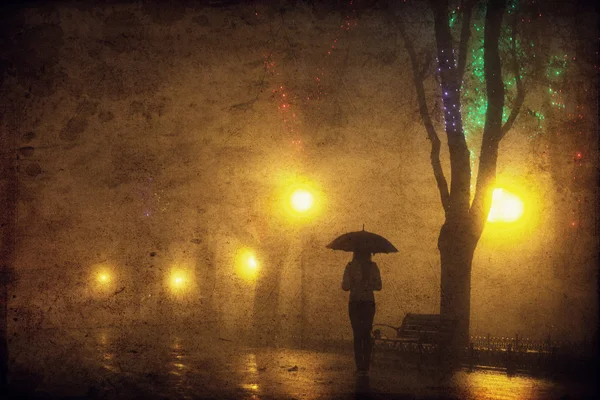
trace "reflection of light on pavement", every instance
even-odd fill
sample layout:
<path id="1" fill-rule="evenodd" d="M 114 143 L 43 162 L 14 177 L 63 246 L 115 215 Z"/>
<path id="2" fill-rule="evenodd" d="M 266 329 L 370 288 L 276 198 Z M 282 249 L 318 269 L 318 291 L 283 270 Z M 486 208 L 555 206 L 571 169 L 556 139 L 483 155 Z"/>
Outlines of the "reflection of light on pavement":
<path id="1" fill-rule="evenodd" d="M 255 354 L 249 354 L 247 359 L 246 366 L 246 370 L 251 373 L 257 373 L 258 371 L 256 362 L 256 358 Z"/>
<path id="2" fill-rule="evenodd" d="M 100 354 L 102 367 L 112 372 L 116 373 L 120 372 L 118 367 L 114 365 L 114 353 L 111 348 L 111 344 L 109 338 L 108 332 L 104 331 L 100 331 L 98 334 L 98 344 L 97 349 Z"/>
<path id="3" fill-rule="evenodd" d="M 132 389 L 142 391 L 136 398 L 166 398 L 189 399 L 204 397 L 252 399 L 257 400 L 268 398 L 322 399 L 354 397 L 346 396 L 357 389 L 353 377 L 354 361 L 352 354 L 325 353 L 303 350 L 265 348 L 255 349 L 245 347 L 235 348 L 233 344 L 183 331 L 180 342 L 170 333 L 136 330 L 126 334 L 118 329 L 113 330 L 95 329 L 90 336 L 80 338 L 94 351 L 89 373 L 107 391 L 97 398 L 129 397 Z M 467 400 L 581 398 L 595 398 L 595 385 L 586 381 L 571 383 L 521 376 L 506 376 L 505 372 L 484 372 L 478 369 L 471 373 L 461 371 L 440 381 L 415 370 L 402 371 L 402 379 L 398 379 L 398 371 L 391 368 L 380 368 L 375 364 L 371 381 L 374 397 L 386 398 L 379 393 L 407 393 L 407 397 L 430 398 L 454 398 Z M 69 361 L 62 352 L 56 352 L 46 365 L 50 369 Z M 51 381 L 52 385 L 72 382 L 73 377 L 63 372 L 70 370 L 72 364 L 66 364 L 59 372 L 67 381 Z M 73 371 L 78 375 L 81 367 L 88 368 L 87 360 L 76 357 Z M 44 340 L 37 340 L 33 342 L 34 351 L 47 352 Z M 103 360 L 103 354 L 114 356 L 114 360 Z M 128 351 L 140 347 L 145 349 L 141 352 Z M 30 349 L 32 345 L 29 341 L 22 344 Z M 125 386 L 133 381 L 135 386 Z M 231 395 L 221 397 L 219 393 Z M 31 362 L 37 362 L 32 356 Z M 184 361 L 178 360 L 183 355 Z"/>
<path id="4" fill-rule="evenodd" d="M 99 341 L 102 346 L 106 346 L 108 343 L 108 337 L 106 332 L 100 332 L 99 337 Z"/>
<path id="5" fill-rule="evenodd" d="M 259 386 L 257 383 L 253 383 L 249 384 L 241 384 L 240 387 L 246 390 L 254 392 L 258 392 Z"/>
<path id="6" fill-rule="evenodd" d="M 298 384 L 299 380 L 306 382 L 311 382 L 315 384 L 302 389 L 302 393 L 306 393 L 301 397 L 314 398 L 335 398 L 333 385 L 323 384 L 331 379 L 330 371 L 332 366 L 337 370 L 342 370 L 345 368 L 351 369 L 354 361 L 350 356 L 331 353 L 332 354 L 326 354 L 314 352 L 300 352 L 288 350 L 283 350 L 277 349 L 273 355 L 281 367 L 286 373 L 280 381 L 280 387 L 285 396 L 290 397 L 296 397 L 300 388 Z M 310 366 L 309 368 L 302 366 Z"/>
<path id="7" fill-rule="evenodd" d="M 475 399 L 501 399 L 512 400 L 544 398 L 544 393 L 551 393 L 551 384 L 543 380 L 519 376 L 508 377 L 505 372 L 479 371 L 476 373 L 461 373 L 456 376 L 457 384 L 464 387 L 469 391 L 469 395 L 464 397 Z"/>
<path id="8" fill-rule="evenodd" d="M 255 354 L 251 353 L 246 355 L 242 360 L 243 366 L 243 378 L 246 383 L 239 384 L 239 387 L 245 390 L 254 396 L 255 395 L 259 394 L 260 387 L 258 381 L 258 369 Z"/>
<path id="9" fill-rule="evenodd" d="M 172 358 L 168 364 L 170 366 L 169 370 L 169 374 L 174 375 L 180 377 L 176 383 L 178 386 L 182 386 L 184 382 L 183 380 L 184 370 L 188 367 L 183 362 L 185 356 L 183 353 L 183 347 L 181 343 L 181 339 L 176 336 L 173 340 L 171 348 L 171 354 Z"/>

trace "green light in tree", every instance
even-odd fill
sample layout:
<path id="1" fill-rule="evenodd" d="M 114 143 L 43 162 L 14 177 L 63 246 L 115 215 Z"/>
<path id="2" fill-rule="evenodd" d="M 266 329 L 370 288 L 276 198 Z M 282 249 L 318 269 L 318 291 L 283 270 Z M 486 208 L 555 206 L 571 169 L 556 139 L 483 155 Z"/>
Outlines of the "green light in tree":
<path id="1" fill-rule="evenodd" d="M 567 70 L 568 64 L 567 66 L 568 55 L 565 54 L 563 57 L 557 56 L 552 56 L 549 61 L 546 70 L 546 76 L 552 85 L 560 85 Z M 551 99 L 551 105 L 559 109 L 565 109 L 564 100 L 562 94 L 562 90 L 553 89 L 550 85 L 549 92 Z"/>
<path id="2" fill-rule="evenodd" d="M 564 57 L 555 56 L 551 57 L 546 70 L 546 77 L 554 82 L 559 77 L 566 72 L 567 66 L 567 55 L 564 55 Z"/>
<path id="3" fill-rule="evenodd" d="M 451 10 L 449 17 L 449 27 L 452 28 L 455 24 L 457 19 L 458 13 L 456 9 L 452 11 Z"/>

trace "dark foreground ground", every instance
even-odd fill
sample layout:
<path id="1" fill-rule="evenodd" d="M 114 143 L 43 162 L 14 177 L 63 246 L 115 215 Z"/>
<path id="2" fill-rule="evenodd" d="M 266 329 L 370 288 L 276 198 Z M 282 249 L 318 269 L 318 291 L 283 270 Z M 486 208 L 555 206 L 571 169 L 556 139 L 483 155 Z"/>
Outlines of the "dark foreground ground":
<path id="1" fill-rule="evenodd" d="M 48 331 L 36 336 L 13 340 L 11 344 L 11 384 L 14 398 L 167 399 L 215 398 L 220 399 L 342 399 L 365 398 L 429 399 L 442 398 L 465 399 L 591 399 L 597 397 L 597 386 L 588 379 L 561 379 L 520 375 L 509 377 L 504 372 L 478 370 L 471 372 L 464 370 L 451 374 L 444 374 L 428 369 L 420 371 L 413 367 L 391 368 L 380 365 L 374 365 L 369 378 L 355 377 L 352 355 L 347 353 L 335 353 L 277 348 L 256 348 L 220 338 L 216 335 L 202 335 L 170 331 L 159 333 L 153 328 L 134 335 L 123 330 L 97 329 L 93 331 L 52 332 Z"/>

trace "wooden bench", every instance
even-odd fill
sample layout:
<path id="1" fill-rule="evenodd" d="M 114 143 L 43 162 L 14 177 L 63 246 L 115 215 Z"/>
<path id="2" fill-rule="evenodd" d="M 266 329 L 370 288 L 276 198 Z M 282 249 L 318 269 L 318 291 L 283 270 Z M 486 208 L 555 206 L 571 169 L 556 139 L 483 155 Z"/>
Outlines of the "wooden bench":
<path id="1" fill-rule="evenodd" d="M 444 319 L 438 314 L 421 314 L 407 313 L 400 327 L 382 324 L 374 324 L 373 329 L 372 338 L 374 350 L 378 353 L 387 351 L 394 352 L 409 353 L 423 355 L 429 354 L 439 356 L 445 350 L 449 348 L 453 337 L 456 325 L 454 320 L 450 319 Z M 388 327 L 394 334 L 388 336 L 384 335 L 380 327 Z M 419 361 L 423 361 L 423 357 L 419 357 Z"/>

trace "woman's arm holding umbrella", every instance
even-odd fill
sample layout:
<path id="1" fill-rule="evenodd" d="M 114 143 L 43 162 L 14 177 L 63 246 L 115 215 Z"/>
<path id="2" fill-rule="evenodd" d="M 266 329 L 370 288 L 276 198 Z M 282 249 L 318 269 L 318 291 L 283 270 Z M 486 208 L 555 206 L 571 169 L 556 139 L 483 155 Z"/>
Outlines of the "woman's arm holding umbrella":
<path id="1" fill-rule="evenodd" d="M 346 267 L 343 275 L 342 288 L 345 291 L 349 291 L 351 286 L 351 279 L 350 274 L 349 263 Z"/>
<path id="2" fill-rule="evenodd" d="M 382 289 L 382 284 L 380 275 L 380 271 L 376 263 L 373 263 L 374 269 L 372 276 L 372 290 L 379 291 Z"/>

